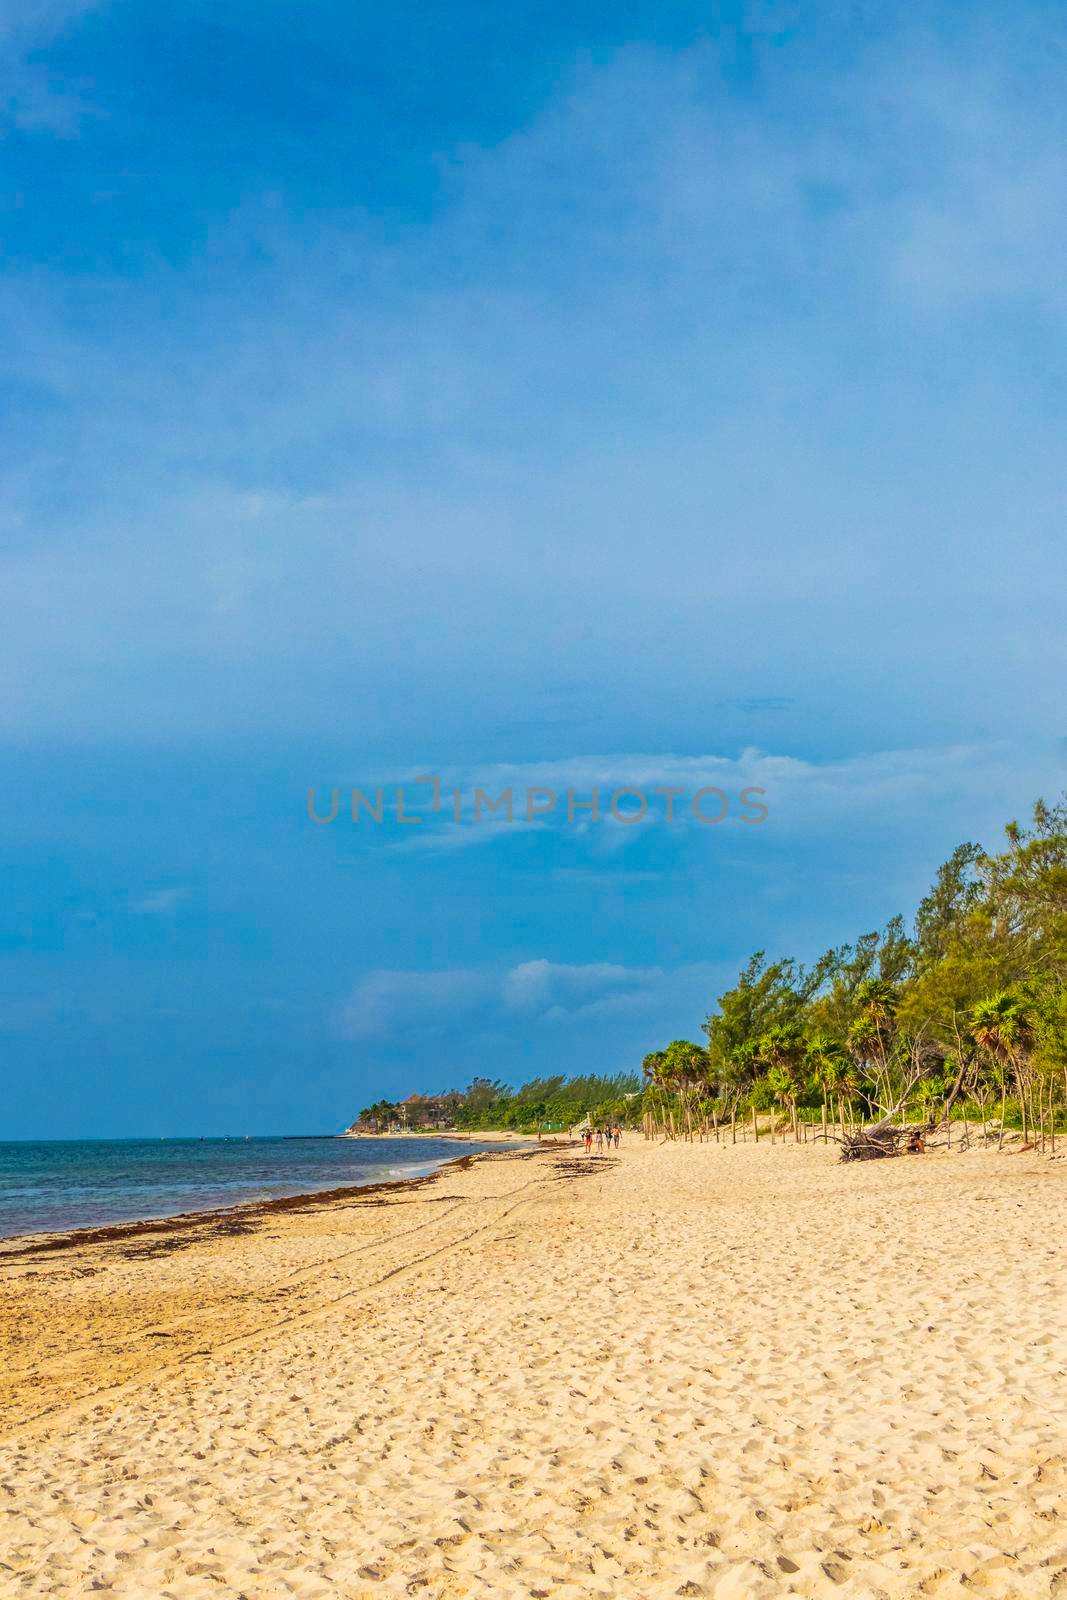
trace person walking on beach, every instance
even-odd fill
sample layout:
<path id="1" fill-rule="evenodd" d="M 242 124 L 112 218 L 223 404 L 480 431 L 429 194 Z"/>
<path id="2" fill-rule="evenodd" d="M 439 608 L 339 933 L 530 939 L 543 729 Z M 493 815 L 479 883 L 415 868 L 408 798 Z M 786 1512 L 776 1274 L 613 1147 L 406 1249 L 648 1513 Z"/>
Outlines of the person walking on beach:
<path id="1" fill-rule="evenodd" d="M 604 1145 L 604 1138 L 602 1129 L 598 1127 L 595 1135 L 597 1152 L 602 1153 Z"/>
<path id="2" fill-rule="evenodd" d="M 619 1149 L 621 1134 L 621 1128 L 616 1124 L 611 1131 L 611 1136 L 613 1139 L 615 1149 Z"/>
<path id="3" fill-rule="evenodd" d="M 583 1131 L 583 1137 L 586 1154 L 591 1154 L 593 1137 L 592 1128 L 586 1127 Z"/>

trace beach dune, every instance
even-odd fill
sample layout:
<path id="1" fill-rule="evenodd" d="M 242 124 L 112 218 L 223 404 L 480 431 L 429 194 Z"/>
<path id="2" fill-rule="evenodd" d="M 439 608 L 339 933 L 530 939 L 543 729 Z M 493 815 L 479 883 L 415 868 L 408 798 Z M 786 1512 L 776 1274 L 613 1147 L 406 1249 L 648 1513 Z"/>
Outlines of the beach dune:
<path id="1" fill-rule="evenodd" d="M 741 1597 L 1067 1596 L 1067 1274 L 1067 1163 L 1025 1155 L 928 1156 L 842 1167 L 823 1146 L 649 1145 L 630 1134 L 619 1151 L 597 1159 L 563 1148 L 481 1157 L 412 1187 L 74 1243 L 39 1250 L 16 1240 L 0 1251 L 5 1376 L 0 1394 L 0 1595 L 385 1597 Z"/>

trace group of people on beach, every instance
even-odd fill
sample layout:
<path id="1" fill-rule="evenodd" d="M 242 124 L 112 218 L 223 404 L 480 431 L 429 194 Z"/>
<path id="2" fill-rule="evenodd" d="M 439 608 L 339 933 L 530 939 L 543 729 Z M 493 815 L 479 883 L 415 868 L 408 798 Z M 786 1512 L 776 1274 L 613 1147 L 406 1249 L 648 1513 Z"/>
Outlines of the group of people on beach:
<path id="1" fill-rule="evenodd" d="M 597 1153 L 603 1152 L 605 1144 L 609 1150 L 613 1146 L 618 1150 L 621 1137 L 621 1128 L 617 1125 L 609 1127 L 600 1127 L 594 1128 L 587 1126 L 580 1130 L 586 1153 L 591 1155 L 594 1145 L 594 1140 Z"/>

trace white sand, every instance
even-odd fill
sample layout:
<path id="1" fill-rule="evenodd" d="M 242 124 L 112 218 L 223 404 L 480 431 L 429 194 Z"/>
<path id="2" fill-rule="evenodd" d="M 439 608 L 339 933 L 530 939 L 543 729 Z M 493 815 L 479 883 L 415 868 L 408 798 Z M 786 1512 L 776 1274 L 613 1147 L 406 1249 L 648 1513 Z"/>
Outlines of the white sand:
<path id="1" fill-rule="evenodd" d="M 116 1243 L 8 1262 L 1 1274 L 9 1364 L 18 1368 L 3 1397 L 11 1428 L 0 1447 L 0 1595 L 424 1597 L 730 1597 L 1067 1596 L 1067 1163 L 1030 1156 L 919 1157 L 841 1168 L 823 1147 L 647 1146 L 631 1135 L 616 1159 L 589 1162 L 573 1153 L 484 1160 L 390 1201 L 271 1216 L 250 1236 L 201 1238 L 171 1254 L 127 1257 Z"/>

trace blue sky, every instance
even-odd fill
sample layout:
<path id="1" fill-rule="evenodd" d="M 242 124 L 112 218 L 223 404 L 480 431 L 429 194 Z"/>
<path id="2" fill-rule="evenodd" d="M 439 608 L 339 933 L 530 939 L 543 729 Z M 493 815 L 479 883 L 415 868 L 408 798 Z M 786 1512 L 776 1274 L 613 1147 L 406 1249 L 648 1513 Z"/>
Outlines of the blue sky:
<path id="1" fill-rule="evenodd" d="M 0 409 L 0 681 L 5 889 L 0 906 L 0 1045 L 8 1072 L 0 1136 L 330 1131 L 374 1097 L 493 1076 L 632 1067 L 657 1043 L 697 1031 L 715 996 L 754 947 L 807 957 L 913 907 L 939 862 L 964 837 L 995 844 L 1001 824 L 1067 783 L 1063 678 L 1067 157 L 1063 10 L 1049 5 L 580 4 L 407 6 L 10 0 L 0 27 Z M 310 823 L 307 787 L 391 785 L 432 771 L 470 796 L 475 786 L 766 788 L 767 822 L 503 825 Z"/>

